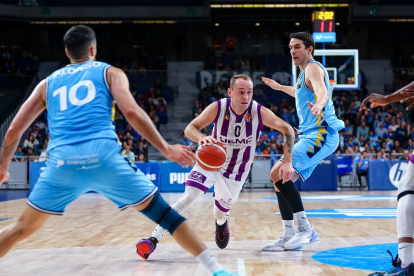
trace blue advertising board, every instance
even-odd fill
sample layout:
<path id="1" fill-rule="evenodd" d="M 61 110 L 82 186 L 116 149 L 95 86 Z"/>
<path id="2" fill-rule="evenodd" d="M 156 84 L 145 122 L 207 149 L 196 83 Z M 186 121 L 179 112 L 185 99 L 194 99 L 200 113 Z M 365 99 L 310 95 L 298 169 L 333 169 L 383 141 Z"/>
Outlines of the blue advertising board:
<path id="1" fill-rule="evenodd" d="M 409 162 L 403 161 L 389 161 L 385 162 L 377 161 L 370 161 L 368 169 L 368 186 L 369 190 L 397 190 L 400 182 L 406 171 Z"/>
<path id="2" fill-rule="evenodd" d="M 353 170 L 353 166 L 352 168 L 353 162 L 353 158 L 351 157 L 340 157 L 342 158 L 337 158 L 337 162 L 338 174 L 340 176 L 344 176 L 350 174 L 352 174 Z"/>
<path id="3" fill-rule="evenodd" d="M 152 181 L 155 186 L 160 187 L 161 177 L 160 172 L 161 164 L 158 162 L 150 162 L 146 163 L 135 163 L 136 166 L 146 175 L 148 179 Z"/>
<path id="4" fill-rule="evenodd" d="M 330 155 L 319 163 L 314 170 L 309 178 L 305 182 L 300 182 L 299 187 L 300 190 L 337 190 L 338 175 L 337 164 L 337 159 L 336 155 Z"/>
<path id="5" fill-rule="evenodd" d="M 313 38 L 315 43 L 326 42 L 336 42 L 336 33 L 334 32 L 328 32 L 324 33 L 318 32 L 316 32 L 312 34 Z"/>

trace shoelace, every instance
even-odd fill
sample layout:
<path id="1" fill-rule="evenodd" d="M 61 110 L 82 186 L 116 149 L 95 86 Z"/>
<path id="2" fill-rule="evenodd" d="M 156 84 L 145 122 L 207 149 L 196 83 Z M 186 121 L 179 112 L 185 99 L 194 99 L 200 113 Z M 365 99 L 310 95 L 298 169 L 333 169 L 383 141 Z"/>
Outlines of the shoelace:
<path id="1" fill-rule="evenodd" d="M 395 258 L 395 260 L 392 253 L 388 250 L 386 251 L 391 255 L 392 261 L 393 268 L 394 267 L 401 267 L 401 262 L 398 258 L 399 255 L 397 254 Z M 375 274 L 377 274 L 382 275 L 386 273 L 384 272 L 385 273 L 379 272 L 375 272 Z"/>
<path id="2" fill-rule="evenodd" d="M 392 261 L 392 265 L 395 267 L 401 267 L 401 260 L 399 260 L 398 255 L 399 257 L 398 253 L 395 258 L 395 260 L 392 254 L 388 249 L 387 252 L 391 255 Z"/>

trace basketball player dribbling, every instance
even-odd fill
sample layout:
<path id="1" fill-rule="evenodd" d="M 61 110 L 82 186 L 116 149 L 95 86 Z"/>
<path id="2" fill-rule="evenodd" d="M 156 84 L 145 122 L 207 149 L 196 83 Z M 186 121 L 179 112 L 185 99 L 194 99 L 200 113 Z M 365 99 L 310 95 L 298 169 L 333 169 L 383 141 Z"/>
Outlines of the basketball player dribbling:
<path id="1" fill-rule="evenodd" d="M 42 226 L 51 215 L 62 215 L 67 205 L 88 191 L 97 191 L 113 201 L 121 210 L 131 207 L 139 211 L 168 230 L 182 247 L 194 256 L 215 276 L 225 276 L 232 275 L 223 269 L 182 216 L 168 206 L 152 183 L 137 167 L 121 154 L 121 150 L 113 123 L 114 100 L 131 125 L 167 158 L 184 166 L 188 166 L 195 161 L 194 156 L 187 148 L 180 145 L 169 145 L 159 134 L 148 116 L 135 102 L 129 90 L 128 80 L 123 71 L 104 63 L 95 61 L 96 53 L 96 40 L 94 31 L 87 26 L 79 25 L 71 28 L 64 36 L 65 51 L 71 62 L 67 67 L 57 70 L 46 79 L 40 82 L 29 98 L 20 109 L 8 130 L 1 151 L 0 184 L 7 180 L 9 176 L 7 169 L 23 133 L 43 110 L 47 107 L 50 139 L 47 149 L 49 157 L 46 163 L 46 169 L 41 175 L 27 201 L 28 205 L 16 222 L 1 230 L 0 235 L 0 257 L 4 256 L 16 243 L 30 236 Z"/>
<path id="2" fill-rule="evenodd" d="M 252 167 L 256 147 L 263 125 L 276 129 L 285 135 L 284 145 L 285 161 L 280 168 L 280 178 L 283 182 L 290 181 L 294 171 L 292 167 L 291 159 L 294 141 L 294 132 L 291 126 L 279 118 L 271 111 L 252 100 L 253 92 L 253 81 L 248 75 L 240 74 L 232 77 L 227 93 L 230 98 L 219 100 L 211 104 L 195 119 L 185 128 L 185 133 L 192 141 L 197 142 L 201 145 L 222 142 L 226 149 L 227 158 L 223 167 L 217 171 L 207 171 L 196 165 L 192 170 L 187 180 L 184 184 L 186 186 L 183 196 L 172 207 L 181 215 L 189 209 L 214 185 L 214 195 L 215 199 L 214 214 L 216 221 L 216 227 L 215 240 L 218 247 L 222 249 L 227 247 L 230 237 L 230 233 L 227 219 L 230 210 L 238 197 L 244 183 Z M 137 245 L 137 253 L 146 260 L 155 249 L 158 242 L 167 231 L 160 225 L 155 229 L 150 238 L 139 241 Z M 214 123 L 214 128 L 210 137 L 200 133 L 201 129 L 211 124 Z"/>
<path id="3" fill-rule="evenodd" d="M 375 272 L 369 276 L 396 275 L 414 276 L 414 267 L 413 263 L 414 259 L 413 247 L 414 239 L 414 155 L 412 155 L 409 160 L 406 172 L 401 181 L 398 188 L 397 223 L 398 243 L 398 254 L 392 261 L 393 267 L 385 272 Z M 367 97 L 361 104 L 360 111 L 364 110 L 367 114 L 370 109 L 379 106 L 385 106 L 391 103 L 398 102 L 405 103 L 412 102 L 406 109 L 407 111 L 412 109 L 414 106 L 414 82 L 411 83 L 390 95 L 381 95 L 374 93 Z"/>
<path id="4" fill-rule="evenodd" d="M 275 184 L 275 189 L 283 222 L 284 232 L 281 238 L 270 244 L 263 246 L 262 251 L 279 251 L 299 249 L 305 244 L 315 242 L 320 239 L 313 226 L 308 222 L 299 191 L 294 183 L 299 177 L 304 181 L 309 177 L 316 166 L 324 159 L 337 149 L 339 142 L 339 131 L 345 127 L 343 121 L 337 119 L 331 97 L 329 76 L 323 65 L 313 59 L 315 44 L 311 34 L 307 32 L 291 33 L 289 46 L 291 55 L 295 66 L 299 66 L 300 72 L 295 87 L 281 85 L 275 81 L 267 78 L 262 78 L 265 84 L 273 89 L 282 91 L 295 98 L 297 114 L 299 119 L 299 142 L 295 144 L 293 152 L 292 163 L 296 173 L 290 181 L 283 183 L 279 176 L 279 171 L 284 162 L 283 156 L 273 167 L 271 173 L 272 180 Z M 298 230 L 295 234 L 294 216 L 298 224 Z"/>

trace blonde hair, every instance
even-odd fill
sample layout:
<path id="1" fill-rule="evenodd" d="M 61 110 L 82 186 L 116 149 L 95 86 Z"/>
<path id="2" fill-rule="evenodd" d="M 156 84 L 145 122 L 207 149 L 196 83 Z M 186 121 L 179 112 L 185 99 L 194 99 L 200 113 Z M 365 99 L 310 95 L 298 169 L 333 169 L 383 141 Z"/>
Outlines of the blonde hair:
<path id="1" fill-rule="evenodd" d="M 237 74 L 239 75 L 235 75 L 231 78 L 230 83 L 230 88 L 233 89 L 233 86 L 236 81 L 236 80 L 241 79 L 248 80 L 246 81 L 251 81 L 253 83 L 252 79 L 248 76 L 244 74 Z"/>

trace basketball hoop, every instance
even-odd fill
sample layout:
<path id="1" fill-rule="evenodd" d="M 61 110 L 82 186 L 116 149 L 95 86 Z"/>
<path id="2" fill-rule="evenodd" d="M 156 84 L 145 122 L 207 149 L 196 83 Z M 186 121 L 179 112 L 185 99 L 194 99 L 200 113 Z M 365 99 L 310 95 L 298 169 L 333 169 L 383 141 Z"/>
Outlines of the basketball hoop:
<path id="1" fill-rule="evenodd" d="M 334 88 L 335 84 L 336 86 L 336 81 L 331 79 L 330 80 L 330 89 L 331 95 L 332 95 Z"/>

